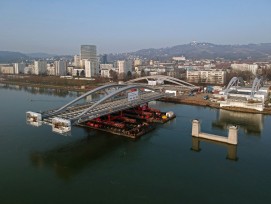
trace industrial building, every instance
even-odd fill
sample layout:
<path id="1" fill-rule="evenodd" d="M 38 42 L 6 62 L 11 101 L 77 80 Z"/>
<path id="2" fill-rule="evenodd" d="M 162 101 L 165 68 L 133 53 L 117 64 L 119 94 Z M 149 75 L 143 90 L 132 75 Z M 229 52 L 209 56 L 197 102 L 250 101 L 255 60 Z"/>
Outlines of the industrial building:
<path id="1" fill-rule="evenodd" d="M 237 107 L 241 108 L 252 109 L 260 111 L 263 111 L 265 104 L 266 100 L 268 100 L 269 91 L 269 87 L 264 87 L 263 84 L 263 80 L 260 78 L 255 78 L 252 87 L 244 87 L 240 86 L 242 79 L 237 77 L 233 77 L 229 83 L 227 87 L 227 88 L 222 91 L 219 92 L 219 94 L 214 94 L 215 98 L 219 99 L 220 107 Z"/>

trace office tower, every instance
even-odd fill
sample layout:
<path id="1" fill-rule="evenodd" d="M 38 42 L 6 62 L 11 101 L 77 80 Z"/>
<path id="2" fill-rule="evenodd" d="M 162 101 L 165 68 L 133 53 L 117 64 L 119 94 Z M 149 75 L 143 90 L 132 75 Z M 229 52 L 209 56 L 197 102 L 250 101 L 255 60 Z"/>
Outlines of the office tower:
<path id="1" fill-rule="evenodd" d="M 108 64 L 107 57 L 107 55 L 105 54 L 101 56 L 100 59 L 100 64 Z"/>
<path id="2" fill-rule="evenodd" d="M 23 62 L 21 63 L 15 63 L 14 66 L 14 72 L 15 74 L 24 73 L 25 65 Z"/>
<path id="3" fill-rule="evenodd" d="M 81 60 L 82 64 L 85 68 L 85 77 L 93 77 L 98 75 L 99 74 L 99 70 L 97 54 L 96 47 L 95 45 L 81 45 Z"/>
<path id="4" fill-rule="evenodd" d="M 37 75 L 46 74 L 47 74 L 47 62 L 45 61 L 34 61 L 34 65 L 33 74 Z"/>
<path id="5" fill-rule="evenodd" d="M 67 71 L 66 68 L 67 70 L 67 65 L 66 61 L 55 61 L 55 75 L 58 76 L 66 76 Z"/>
<path id="6" fill-rule="evenodd" d="M 94 45 L 81 45 L 81 60 L 85 60 L 84 59 L 88 60 L 95 59 L 97 60 L 97 55 L 96 46 Z"/>

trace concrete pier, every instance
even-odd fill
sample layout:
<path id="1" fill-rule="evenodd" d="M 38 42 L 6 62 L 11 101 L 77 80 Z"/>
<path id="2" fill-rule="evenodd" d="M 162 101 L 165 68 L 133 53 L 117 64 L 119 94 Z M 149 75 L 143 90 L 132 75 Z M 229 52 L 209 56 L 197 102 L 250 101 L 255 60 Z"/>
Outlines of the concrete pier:
<path id="1" fill-rule="evenodd" d="M 201 151 L 200 144 L 201 146 L 201 142 L 205 142 L 220 146 L 223 146 L 227 148 L 227 154 L 226 158 L 230 160 L 236 161 L 238 160 L 237 153 L 237 145 L 229 144 L 207 139 L 196 137 L 192 137 L 192 145 L 191 150 L 196 151 L 194 152 L 199 152 Z"/>
<path id="2" fill-rule="evenodd" d="M 201 132 L 201 128 L 200 121 L 195 119 L 195 120 L 192 121 L 192 136 L 196 137 L 201 138 L 212 140 L 229 144 L 236 145 L 237 145 L 238 141 L 238 133 L 237 135 L 238 130 L 237 126 L 230 126 L 229 128 L 228 137 L 221 136 L 217 135 L 215 135 L 207 133 L 203 133 Z"/>

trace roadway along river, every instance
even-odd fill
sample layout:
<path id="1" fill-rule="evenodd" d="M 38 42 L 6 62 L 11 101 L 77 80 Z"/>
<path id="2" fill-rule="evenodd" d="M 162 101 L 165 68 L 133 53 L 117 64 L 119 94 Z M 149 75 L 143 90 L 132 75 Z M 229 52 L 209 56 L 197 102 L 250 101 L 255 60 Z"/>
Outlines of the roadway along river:
<path id="1" fill-rule="evenodd" d="M 271 116 L 266 116 L 231 112 L 201 107 L 159 102 L 152 102 L 150 106 L 166 111 L 174 111 L 177 116 L 175 120 L 159 126 L 152 132 L 135 141 L 101 132 L 75 127 L 72 131 L 72 136 L 63 136 L 53 133 L 48 125 L 37 128 L 27 125 L 25 121 L 25 112 L 45 110 L 61 106 L 75 98 L 77 93 L 66 92 L 46 89 L 23 88 L 0 86 L 0 131 L 0 166 L 0 194 L 1 204 L 20 203 L 34 204 L 53 203 L 148 203 L 162 204 L 197 203 L 269 203 L 271 199 Z M 199 142 L 201 151 L 191 150 L 198 141 L 192 141 L 191 132 L 191 121 L 196 118 L 202 121 L 202 131 L 222 135 L 227 135 L 227 125 L 236 123 L 239 127 L 239 143 L 236 149 L 231 146 L 220 145 L 204 141 Z M 227 159 L 229 153 L 230 157 L 237 160 Z"/>

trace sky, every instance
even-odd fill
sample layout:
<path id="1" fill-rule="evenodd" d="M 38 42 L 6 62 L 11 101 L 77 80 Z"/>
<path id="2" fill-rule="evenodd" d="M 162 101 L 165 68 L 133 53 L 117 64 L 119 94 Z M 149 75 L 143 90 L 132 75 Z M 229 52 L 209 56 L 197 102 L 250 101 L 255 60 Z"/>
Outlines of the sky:
<path id="1" fill-rule="evenodd" d="M 17 51 L 25 53 L 42 52 L 53 54 L 79 54 L 81 44 L 89 44 L 96 45 L 98 54 L 130 52 L 150 48 L 160 48 L 189 43 L 193 41 L 221 44 L 271 43 L 271 0 L 0 0 L 0 51 Z"/>

